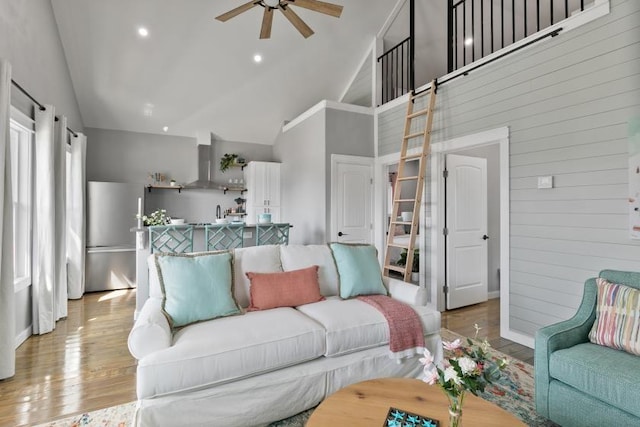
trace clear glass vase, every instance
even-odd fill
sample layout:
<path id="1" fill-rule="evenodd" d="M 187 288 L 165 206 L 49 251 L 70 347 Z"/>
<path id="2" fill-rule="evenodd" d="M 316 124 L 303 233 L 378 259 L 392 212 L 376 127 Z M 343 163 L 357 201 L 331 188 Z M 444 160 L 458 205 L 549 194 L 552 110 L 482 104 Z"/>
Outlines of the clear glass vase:
<path id="1" fill-rule="evenodd" d="M 449 427 L 461 427 L 462 425 L 462 410 L 454 411 L 450 406 L 449 411 Z"/>
<path id="2" fill-rule="evenodd" d="M 462 392 L 457 396 L 449 396 L 449 427 L 462 427 L 462 407 L 464 396 L 464 392 Z"/>

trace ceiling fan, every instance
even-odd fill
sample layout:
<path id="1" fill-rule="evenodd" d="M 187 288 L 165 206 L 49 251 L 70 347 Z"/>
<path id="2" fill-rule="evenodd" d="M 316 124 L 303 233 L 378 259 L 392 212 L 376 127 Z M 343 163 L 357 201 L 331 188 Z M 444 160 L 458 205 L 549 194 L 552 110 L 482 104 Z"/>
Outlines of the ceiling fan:
<path id="1" fill-rule="evenodd" d="M 263 6 L 264 12 L 260 35 L 260 39 L 269 39 L 271 35 L 271 31 L 273 19 L 273 11 L 278 9 L 305 38 L 311 36 L 314 32 L 289 6 L 295 6 L 304 8 L 338 18 L 341 16 L 343 6 L 316 0 L 252 0 L 230 11 L 216 17 L 217 20 L 224 22 L 232 18 L 257 6 Z"/>

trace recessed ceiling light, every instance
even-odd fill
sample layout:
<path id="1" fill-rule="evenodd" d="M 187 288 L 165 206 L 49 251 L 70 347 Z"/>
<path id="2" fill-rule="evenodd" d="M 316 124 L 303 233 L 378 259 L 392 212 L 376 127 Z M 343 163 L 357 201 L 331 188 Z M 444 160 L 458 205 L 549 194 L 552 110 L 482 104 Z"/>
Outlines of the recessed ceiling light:
<path id="1" fill-rule="evenodd" d="M 142 37 L 147 37 L 149 34 L 149 32 L 147 28 L 143 27 L 139 27 L 138 30 L 138 34 Z"/>
<path id="2" fill-rule="evenodd" d="M 469 37 L 464 40 L 464 44 L 465 46 L 469 46 L 473 44 L 473 38 Z"/>
<path id="3" fill-rule="evenodd" d="M 169 129 L 168 126 L 164 126 L 163 129 L 164 132 L 168 132 Z"/>
<path id="4" fill-rule="evenodd" d="M 254 62 L 258 63 L 262 62 L 262 56 L 260 54 L 256 54 L 255 56 L 254 54 L 253 60 L 254 58 Z"/>

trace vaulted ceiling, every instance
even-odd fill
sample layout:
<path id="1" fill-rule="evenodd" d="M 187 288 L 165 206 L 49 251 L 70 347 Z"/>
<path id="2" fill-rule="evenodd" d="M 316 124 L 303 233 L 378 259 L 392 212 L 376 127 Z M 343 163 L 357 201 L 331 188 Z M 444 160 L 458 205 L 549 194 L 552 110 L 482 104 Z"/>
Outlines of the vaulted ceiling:
<path id="1" fill-rule="evenodd" d="M 390 0 L 331 0 L 345 7 L 340 19 L 299 8 L 294 10 L 316 33 L 306 40 L 281 14 L 275 14 L 271 39 L 259 40 L 263 9 L 259 6 L 224 23 L 214 20 L 216 16 L 242 4 L 247 0 L 52 0 L 54 11 L 72 80 L 85 126 L 90 127 L 162 134 L 166 125 L 170 135 L 196 136 L 197 132 L 210 132 L 224 140 L 272 144 L 284 121 L 293 118 L 322 99 L 338 100 L 397 2 Z M 140 37 L 138 27 L 148 28 L 148 37 Z M 255 54 L 261 54 L 264 60 L 257 65 L 253 59 Z"/>

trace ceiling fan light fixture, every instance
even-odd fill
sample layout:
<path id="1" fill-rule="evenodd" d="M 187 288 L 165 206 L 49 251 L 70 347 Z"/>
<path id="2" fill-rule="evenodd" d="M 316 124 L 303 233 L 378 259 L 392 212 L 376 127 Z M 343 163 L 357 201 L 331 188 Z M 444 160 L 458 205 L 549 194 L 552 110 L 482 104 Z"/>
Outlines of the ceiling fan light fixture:
<path id="1" fill-rule="evenodd" d="M 276 8 L 280 5 L 280 1 L 278 0 L 263 0 L 263 3 L 267 6 L 272 8 Z"/>

